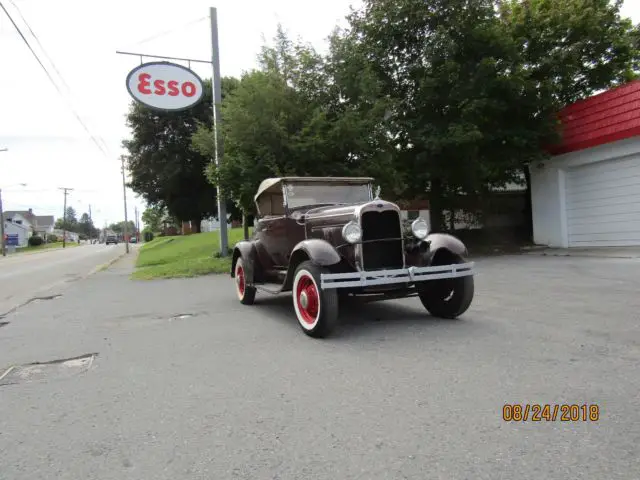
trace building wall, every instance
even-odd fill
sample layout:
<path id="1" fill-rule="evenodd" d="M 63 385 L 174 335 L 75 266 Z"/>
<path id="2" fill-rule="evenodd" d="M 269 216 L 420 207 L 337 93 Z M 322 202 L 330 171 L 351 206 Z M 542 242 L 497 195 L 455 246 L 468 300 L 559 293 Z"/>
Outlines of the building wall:
<path id="1" fill-rule="evenodd" d="M 18 247 L 24 247 L 28 245 L 28 239 L 31 234 L 30 228 L 26 226 L 9 222 L 4 222 L 4 231 L 5 235 L 18 234 Z"/>
<path id="2" fill-rule="evenodd" d="M 534 239 L 534 243 L 553 247 L 568 248 L 567 222 L 566 217 L 565 178 L 566 170 L 570 168 L 635 155 L 640 152 L 640 137 L 635 137 L 595 147 L 559 155 L 539 164 L 531 165 L 532 210 Z"/>

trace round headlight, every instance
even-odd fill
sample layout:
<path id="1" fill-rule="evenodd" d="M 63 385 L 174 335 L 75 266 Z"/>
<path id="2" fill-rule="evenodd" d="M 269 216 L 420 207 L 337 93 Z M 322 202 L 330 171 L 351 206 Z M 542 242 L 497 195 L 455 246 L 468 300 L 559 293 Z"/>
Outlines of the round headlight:
<path id="1" fill-rule="evenodd" d="M 429 231 L 428 225 L 426 221 L 422 218 L 417 218 L 411 225 L 411 229 L 413 233 L 418 239 L 422 240 L 428 235 Z"/>
<path id="2" fill-rule="evenodd" d="M 361 228 L 357 223 L 353 222 L 349 222 L 344 226 L 342 230 L 342 234 L 345 240 L 350 243 L 355 243 L 360 241 L 362 236 Z"/>

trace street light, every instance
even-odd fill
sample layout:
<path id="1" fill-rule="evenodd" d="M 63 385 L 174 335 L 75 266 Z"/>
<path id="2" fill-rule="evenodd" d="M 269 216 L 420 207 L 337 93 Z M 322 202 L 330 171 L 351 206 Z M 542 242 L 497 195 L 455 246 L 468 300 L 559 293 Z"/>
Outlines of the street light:
<path id="1" fill-rule="evenodd" d="M 6 247 L 4 227 L 4 215 L 2 203 L 2 190 L 0 187 L 0 243 L 3 256 L 6 256 Z M 26 183 L 20 183 L 16 184 L 23 187 L 27 185 Z M 7 151 L 5 149 L 1 151 Z"/>

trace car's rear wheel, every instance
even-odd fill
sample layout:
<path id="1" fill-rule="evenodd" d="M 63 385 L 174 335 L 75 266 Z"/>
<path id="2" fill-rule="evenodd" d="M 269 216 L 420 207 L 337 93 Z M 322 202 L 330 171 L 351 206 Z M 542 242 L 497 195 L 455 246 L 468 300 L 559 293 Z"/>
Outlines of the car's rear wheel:
<path id="1" fill-rule="evenodd" d="M 456 278 L 435 280 L 426 282 L 422 285 L 418 285 L 418 289 L 419 297 L 423 305 L 431 315 L 442 318 L 453 319 L 458 317 L 468 310 L 472 302 L 474 295 L 474 280 L 473 276 L 465 276 Z M 462 259 L 458 259 L 455 263 L 462 263 Z"/>
<path id="2" fill-rule="evenodd" d="M 256 288 L 247 284 L 245 265 L 241 256 L 237 260 L 234 272 L 234 276 L 236 291 L 238 298 L 242 304 L 249 305 L 254 303 L 256 292 Z"/>
<path id="3" fill-rule="evenodd" d="M 298 266 L 295 272 L 292 291 L 294 308 L 298 321 L 304 333 L 312 337 L 321 338 L 328 336 L 336 326 L 338 317 L 338 296 L 335 289 L 321 290 L 320 285 L 320 275 L 327 270 L 319 267 L 309 261 L 305 261 Z"/>

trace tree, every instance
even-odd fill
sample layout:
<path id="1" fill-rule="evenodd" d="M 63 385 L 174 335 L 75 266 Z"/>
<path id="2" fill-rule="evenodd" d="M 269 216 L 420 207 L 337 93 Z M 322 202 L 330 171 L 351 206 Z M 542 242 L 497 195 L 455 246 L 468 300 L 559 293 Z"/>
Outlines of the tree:
<path id="1" fill-rule="evenodd" d="M 125 221 L 122 221 L 117 223 L 113 223 L 108 226 L 108 229 L 118 234 L 124 234 Z M 127 224 L 127 234 L 131 236 L 135 233 L 136 229 L 135 224 L 132 220 L 128 220 Z"/>
<path id="2" fill-rule="evenodd" d="M 55 229 L 61 229 L 76 233 L 77 223 L 78 225 L 77 215 L 75 210 L 72 206 L 68 206 L 66 209 L 64 218 L 58 218 L 55 223 Z"/>
<path id="3" fill-rule="evenodd" d="M 260 182 L 268 177 L 290 175 L 347 175 L 351 172 L 364 175 L 371 170 L 366 145 L 375 124 L 363 122 L 361 112 L 349 115 L 333 79 L 338 69 L 338 63 L 343 60 L 336 52 L 332 69 L 329 63 L 311 47 L 300 42 L 292 42 L 280 26 L 272 46 L 264 45 L 260 57 L 260 69 L 246 73 L 222 105 L 224 153 L 219 169 L 212 165 L 207 170 L 212 183 L 219 184 L 242 212 L 245 238 L 248 234 L 248 217 L 256 212 L 253 197 Z M 215 146 L 211 130 L 202 127 L 193 137 L 194 146 L 204 155 L 212 155 Z M 383 115 L 377 112 L 380 120 Z"/>
<path id="4" fill-rule="evenodd" d="M 99 236 L 99 230 L 94 226 L 93 222 L 88 213 L 83 213 L 80 218 L 76 226 L 74 231 L 83 237 L 92 238 Z"/>
<path id="5" fill-rule="evenodd" d="M 162 221 L 166 214 L 166 210 L 164 207 L 156 205 L 157 206 L 150 206 L 143 212 L 141 217 L 146 229 L 152 232 L 158 232 L 162 230 Z"/>
<path id="6" fill-rule="evenodd" d="M 499 3 L 501 19 L 509 30 L 519 54 L 523 72 L 527 75 L 532 91 L 528 96 L 536 100 L 527 105 L 529 115 L 536 118 L 548 117 L 563 106 L 638 77 L 640 70 L 640 25 L 634 26 L 630 19 L 620 17 L 621 0 L 566 0 L 559 2 L 544 0 L 507 0 Z M 527 189 L 527 205 L 530 235 L 532 234 L 531 213 L 531 184 L 529 170 L 524 166 Z M 540 145 L 530 147 L 539 150 Z"/>
<path id="7" fill-rule="evenodd" d="M 366 59 L 381 88 L 380 93 L 393 103 L 388 133 L 395 139 L 395 166 L 404 178 L 403 196 L 413 198 L 428 194 L 433 227 L 437 230 L 443 227 L 442 211 L 466 204 L 477 204 L 491 187 L 518 180 L 524 165 L 546 155 L 545 146 L 557 139 L 555 113 L 563 104 L 630 77 L 638 63 L 633 60 L 638 31 L 617 15 L 620 2 L 611 5 L 605 0 L 572 0 L 565 2 L 552 2 L 548 0 L 364 0 L 364 7 L 349 16 L 350 28 L 346 34 L 362 57 Z"/>
<path id="8" fill-rule="evenodd" d="M 144 198 L 148 204 L 165 206 L 168 211 L 183 221 L 192 221 L 198 232 L 203 218 L 217 213 L 216 204 L 216 189 L 207 179 L 203 170 L 213 160 L 191 148 L 191 137 L 200 123 L 210 125 L 212 121 L 211 81 L 204 81 L 205 98 L 202 102 L 190 109 L 179 112 L 157 112 L 137 103 L 132 103 L 127 118 L 127 125 L 132 129 L 132 139 L 123 141 L 123 146 L 128 150 L 127 166 L 131 174 L 130 187 Z M 228 85 L 231 80 L 225 80 L 224 85 Z"/>

